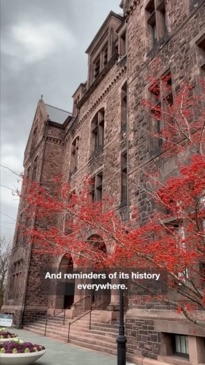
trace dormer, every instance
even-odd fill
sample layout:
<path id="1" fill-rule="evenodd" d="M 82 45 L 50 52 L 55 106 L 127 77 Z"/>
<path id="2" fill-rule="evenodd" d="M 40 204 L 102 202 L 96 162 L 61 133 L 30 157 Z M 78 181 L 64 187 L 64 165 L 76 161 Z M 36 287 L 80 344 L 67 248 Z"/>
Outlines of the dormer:
<path id="1" fill-rule="evenodd" d="M 113 55 L 118 53 L 118 37 L 117 30 L 123 22 L 123 18 L 122 16 L 111 11 L 107 17 L 96 35 L 86 51 L 88 55 L 88 87 L 94 82 L 109 63 Z"/>

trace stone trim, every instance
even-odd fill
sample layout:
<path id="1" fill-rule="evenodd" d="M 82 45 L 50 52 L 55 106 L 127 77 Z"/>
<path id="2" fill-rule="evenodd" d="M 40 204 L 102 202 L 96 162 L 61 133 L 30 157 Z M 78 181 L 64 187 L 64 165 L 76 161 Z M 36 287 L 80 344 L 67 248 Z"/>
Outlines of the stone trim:
<path id="1" fill-rule="evenodd" d="M 133 355 L 132 355 L 128 353 L 127 356 L 127 360 L 129 361 L 133 361 L 135 364 L 140 365 L 171 365 L 171 363 L 170 362 L 160 361 L 149 358 L 144 358 Z M 201 364 L 199 365 L 203 365 L 205 364 Z"/>
<path id="2" fill-rule="evenodd" d="M 201 327 L 199 327 L 190 322 L 186 320 L 173 320 L 157 319 L 159 320 L 154 320 L 154 327 L 157 332 L 171 333 L 189 335 L 194 336 L 194 335 L 198 336 L 205 337 L 205 328 Z"/>
<path id="3" fill-rule="evenodd" d="M 10 304 L 8 305 L 3 305 L 1 309 L 2 313 L 11 313 L 9 312 L 13 313 L 15 311 L 22 310 L 23 308 L 23 306 L 21 305 L 14 305 Z"/>
<path id="4" fill-rule="evenodd" d="M 152 309 L 148 310 L 136 308 L 132 308 L 128 310 L 126 314 L 126 318 L 131 318 L 135 317 L 140 318 L 145 318 L 156 319 L 160 318 L 161 319 L 180 320 L 185 320 L 185 317 L 181 314 L 177 313 L 176 311 L 170 310 L 162 310 Z M 199 319 L 203 321 L 205 321 L 205 312 L 200 311 L 196 311 L 196 315 L 197 319 Z"/>
<path id="5" fill-rule="evenodd" d="M 35 305 L 33 306 L 31 305 L 26 305 L 25 307 L 25 311 L 30 310 L 46 311 L 47 311 L 48 307 L 46 306 L 41 306 L 37 305 L 39 306 Z"/>

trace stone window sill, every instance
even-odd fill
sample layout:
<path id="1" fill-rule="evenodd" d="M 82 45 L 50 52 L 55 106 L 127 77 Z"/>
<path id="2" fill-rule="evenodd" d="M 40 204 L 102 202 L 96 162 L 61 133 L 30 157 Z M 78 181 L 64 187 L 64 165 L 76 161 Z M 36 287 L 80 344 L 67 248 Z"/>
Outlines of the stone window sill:
<path id="1" fill-rule="evenodd" d="M 184 357 L 182 357 L 175 355 L 171 355 L 173 356 L 158 356 L 158 360 L 160 361 L 164 361 L 165 363 L 167 362 L 168 364 L 179 365 L 189 365 L 191 364 L 188 358 Z"/>

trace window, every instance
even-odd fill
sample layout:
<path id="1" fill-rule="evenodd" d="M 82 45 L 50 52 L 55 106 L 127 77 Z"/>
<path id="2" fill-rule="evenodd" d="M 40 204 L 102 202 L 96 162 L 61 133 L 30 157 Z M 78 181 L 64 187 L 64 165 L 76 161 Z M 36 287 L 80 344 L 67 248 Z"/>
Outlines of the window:
<path id="1" fill-rule="evenodd" d="M 126 131 L 127 125 L 127 83 L 125 83 L 122 88 L 121 93 L 121 130 L 122 132 Z"/>
<path id="2" fill-rule="evenodd" d="M 199 274 L 201 283 L 200 283 L 203 288 L 205 288 L 205 262 L 200 262 L 199 265 Z"/>
<path id="3" fill-rule="evenodd" d="M 92 184 L 91 193 L 92 201 L 101 201 L 102 199 L 103 180 L 103 173 L 101 172 L 97 174 L 92 178 Z"/>
<path id="4" fill-rule="evenodd" d="M 19 246 L 23 244 L 24 240 L 24 238 L 23 229 L 24 231 L 27 224 L 28 226 L 29 219 L 27 217 L 26 211 L 19 213 L 18 224 L 18 226 L 16 234 L 15 242 L 15 246 Z"/>
<path id="5" fill-rule="evenodd" d="M 108 49 L 107 44 L 106 46 L 103 50 L 103 66 L 105 66 L 107 64 L 108 60 Z"/>
<path id="6" fill-rule="evenodd" d="M 32 176 L 32 180 L 35 181 L 37 176 L 37 168 L 38 160 L 38 156 L 37 156 L 34 161 L 33 166 Z"/>
<path id="7" fill-rule="evenodd" d="M 74 189 L 69 195 L 68 203 L 65 206 L 65 212 L 63 213 L 62 220 L 62 229 L 64 234 L 67 235 L 71 233 L 72 231 L 72 227 L 75 222 L 75 195 L 76 193 Z"/>
<path id="8" fill-rule="evenodd" d="M 107 65 L 108 61 L 108 43 L 106 43 L 103 48 L 102 48 L 100 52 L 95 59 L 93 63 L 92 70 L 93 68 L 93 79 L 95 80 L 101 72 L 106 65 Z"/>
<path id="9" fill-rule="evenodd" d="M 25 190 L 24 189 L 25 193 L 28 189 L 30 185 L 31 175 L 31 167 L 30 165 L 27 169 L 26 171 L 25 169 L 25 173 L 23 181 L 23 186 Z"/>
<path id="10" fill-rule="evenodd" d="M 126 31 L 125 31 L 120 35 L 119 40 L 119 56 L 122 57 L 126 55 Z"/>
<path id="11" fill-rule="evenodd" d="M 127 203 L 127 152 L 125 152 L 121 154 L 121 205 L 126 205 Z"/>
<path id="12" fill-rule="evenodd" d="M 88 243 L 88 247 L 91 251 L 94 256 L 93 255 L 94 261 L 94 263 L 92 258 L 92 263 L 87 262 L 87 265 L 89 268 L 90 264 L 95 271 L 95 268 L 97 272 L 99 272 L 99 268 L 102 267 L 102 262 L 106 255 L 107 251 L 106 246 L 102 238 L 98 235 L 92 235 L 85 241 Z M 96 297 L 93 290 L 93 294 L 91 294 L 92 300 L 92 302 L 95 302 L 96 298 Z M 101 282 L 102 284 L 102 281 L 98 279 L 92 279 L 92 283 L 97 283 Z"/>
<path id="13" fill-rule="evenodd" d="M 196 42 L 198 43 L 196 43 L 198 47 L 197 46 L 198 59 L 199 67 L 204 70 L 205 70 L 205 35 L 204 33 L 202 37 L 200 37 L 200 39 Z"/>
<path id="14" fill-rule="evenodd" d="M 170 239 L 173 246 L 175 246 L 179 257 L 183 257 L 187 250 L 185 230 L 182 224 L 178 221 L 173 219 L 173 221 L 167 223 L 167 234 L 167 240 Z M 176 278 L 173 282 L 176 286 L 180 286 L 187 283 L 189 280 L 189 271 L 179 259 L 178 263 L 175 267 L 175 272 Z M 182 261 L 183 263 L 183 258 Z"/>
<path id="15" fill-rule="evenodd" d="M 152 142 L 151 142 L 153 150 L 161 148 L 163 144 L 166 140 L 164 131 L 169 129 L 171 126 L 173 121 L 171 116 L 172 114 L 170 110 L 173 104 L 172 80 L 171 72 L 168 72 L 158 79 L 149 87 L 150 97 L 152 105 L 151 109 L 152 123 L 151 132 L 152 130 Z"/>
<path id="16" fill-rule="evenodd" d="M 174 336 L 173 334 L 173 346 L 174 354 L 177 355 L 187 357 L 189 357 L 188 340 L 188 336 L 175 334 Z"/>
<path id="17" fill-rule="evenodd" d="M 20 290 L 22 286 L 22 275 L 23 261 L 21 260 L 14 262 L 12 269 L 12 274 L 10 279 L 10 283 L 9 298 L 12 299 L 18 299 L 20 294 Z"/>
<path id="18" fill-rule="evenodd" d="M 103 149 L 104 143 L 104 109 L 102 109 L 96 114 L 93 120 L 91 125 L 92 131 L 92 142 L 91 140 L 92 147 L 92 153 Z"/>
<path id="19" fill-rule="evenodd" d="M 167 24 L 167 17 L 165 4 L 165 0 L 150 0 L 147 6 L 146 7 L 147 19 L 149 38 L 150 47 L 148 48 L 154 48 L 160 40 L 164 39 L 164 36 L 168 33 Z"/>
<path id="20" fill-rule="evenodd" d="M 71 151 L 71 174 L 72 174 L 77 171 L 78 161 L 78 155 L 79 141 L 79 137 L 75 138 L 75 139 L 72 144 Z"/>
<path id="21" fill-rule="evenodd" d="M 99 75 L 100 71 L 100 58 L 98 55 L 98 57 L 94 62 L 94 78 L 95 78 Z"/>

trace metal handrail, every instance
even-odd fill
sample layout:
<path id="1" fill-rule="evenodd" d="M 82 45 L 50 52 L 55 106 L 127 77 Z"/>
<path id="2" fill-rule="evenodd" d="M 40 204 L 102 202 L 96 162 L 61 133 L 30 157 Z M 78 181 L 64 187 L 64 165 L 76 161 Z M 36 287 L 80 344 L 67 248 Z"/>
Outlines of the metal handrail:
<path id="1" fill-rule="evenodd" d="M 50 318 L 51 319 L 58 317 L 61 313 L 64 313 L 63 318 L 63 325 L 65 325 L 65 321 L 66 309 L 63 309 L 62 311 L 57 314 L 52 316 L 48 316 L 47 312 L 46 314 L 46 318 L 44 332 L 44 336 L 46 336 L 48 322 Z M 91 296 L 89 295 L 88 295 L 84 297 L 74 303 L 73 302 L 73 306 L 74 306 L 87 298 Z"/>
<path id="2" fill-rule="evenodd" d="M 57 317 L 62 313 L 64 313 L 63 318 L 63 325 L 65 325 L 65 309 L 62 310 L 62 311 L 57 314 L 52 316 L 48 316 L 47 312 L 46 314 L 46 318 L 44 332 L 44 336 L 46 336 L 48 321 L 50 319 L 56 318 Z"/>
<path id="3" fill-rule="evenodd" d="M 110 303 L 110 298 L 107 298 L 106 300 L 100 303 L 98 303 L 100 304 L 94 307 L 95 308 L 91 307 L 90 313 L 89 324 L 89 330 L 91 330 L 91 318 L 93 310 L 97 310 L 95 309 L 102 307 L 104 304 L 109 303 Z"/>
<path id="4" fill-rule="evenodd" d="M 68 331 L 67 342 L 69 342 L 70 332 L 70 327 L 73 323 L 77 321 L 86 315 L 90 312 L 90 310 L 86 312 L 76 318 L 71 322 L 68 323 Z M 82 298 L 73 305 L 75 305 L 88 298 L 89 296 L 91 299 L 91 295 L 88 295 Z M 91 305 L 92 307 L 92 302 Z"/>
<path id="5" fill-rule="evenodd" d="M 80 316 L 76 318 L 76 319 L 71 322 L 69 322 L 68 327 L 68 333 L 67 342 L 69 342 L 70 334 L 70 329 L 71 325 L 86 315 L 90 313 L 91 310 L 88 311 L 84 313 Z"/>
<path id="6" fill-rule="evenodd" d="M 93 309 L 92 304 L 91 302 L 90 306 L 90 310 L 89 310 L 73 320 L 72 322 L 69 322 L 68 327 L 68 333 L 67 342 L 69 342 L 70 334 L 70 328 L 72 324 L 76 322 L 80 319 L 88 314 L 90 314 L 89 319 L 89 330 L 91 330 L 91 319 L 92 311 L 97 309 L 98 308 L 99 308 L 105 304 L 105 303 L 109 303 L 110 302 L 110 298 L 108 299 L 107 299 L 101 303 L 99 305 L 94 307 Z"/>
<path id="7" fill-rule="evenodd" d="M 74 306 L 84 300 L 89 297 L 91 297 L 91 295 L 88 295 L 84 297 L 77 301 L 78 302 L 73 303 Z"/>

